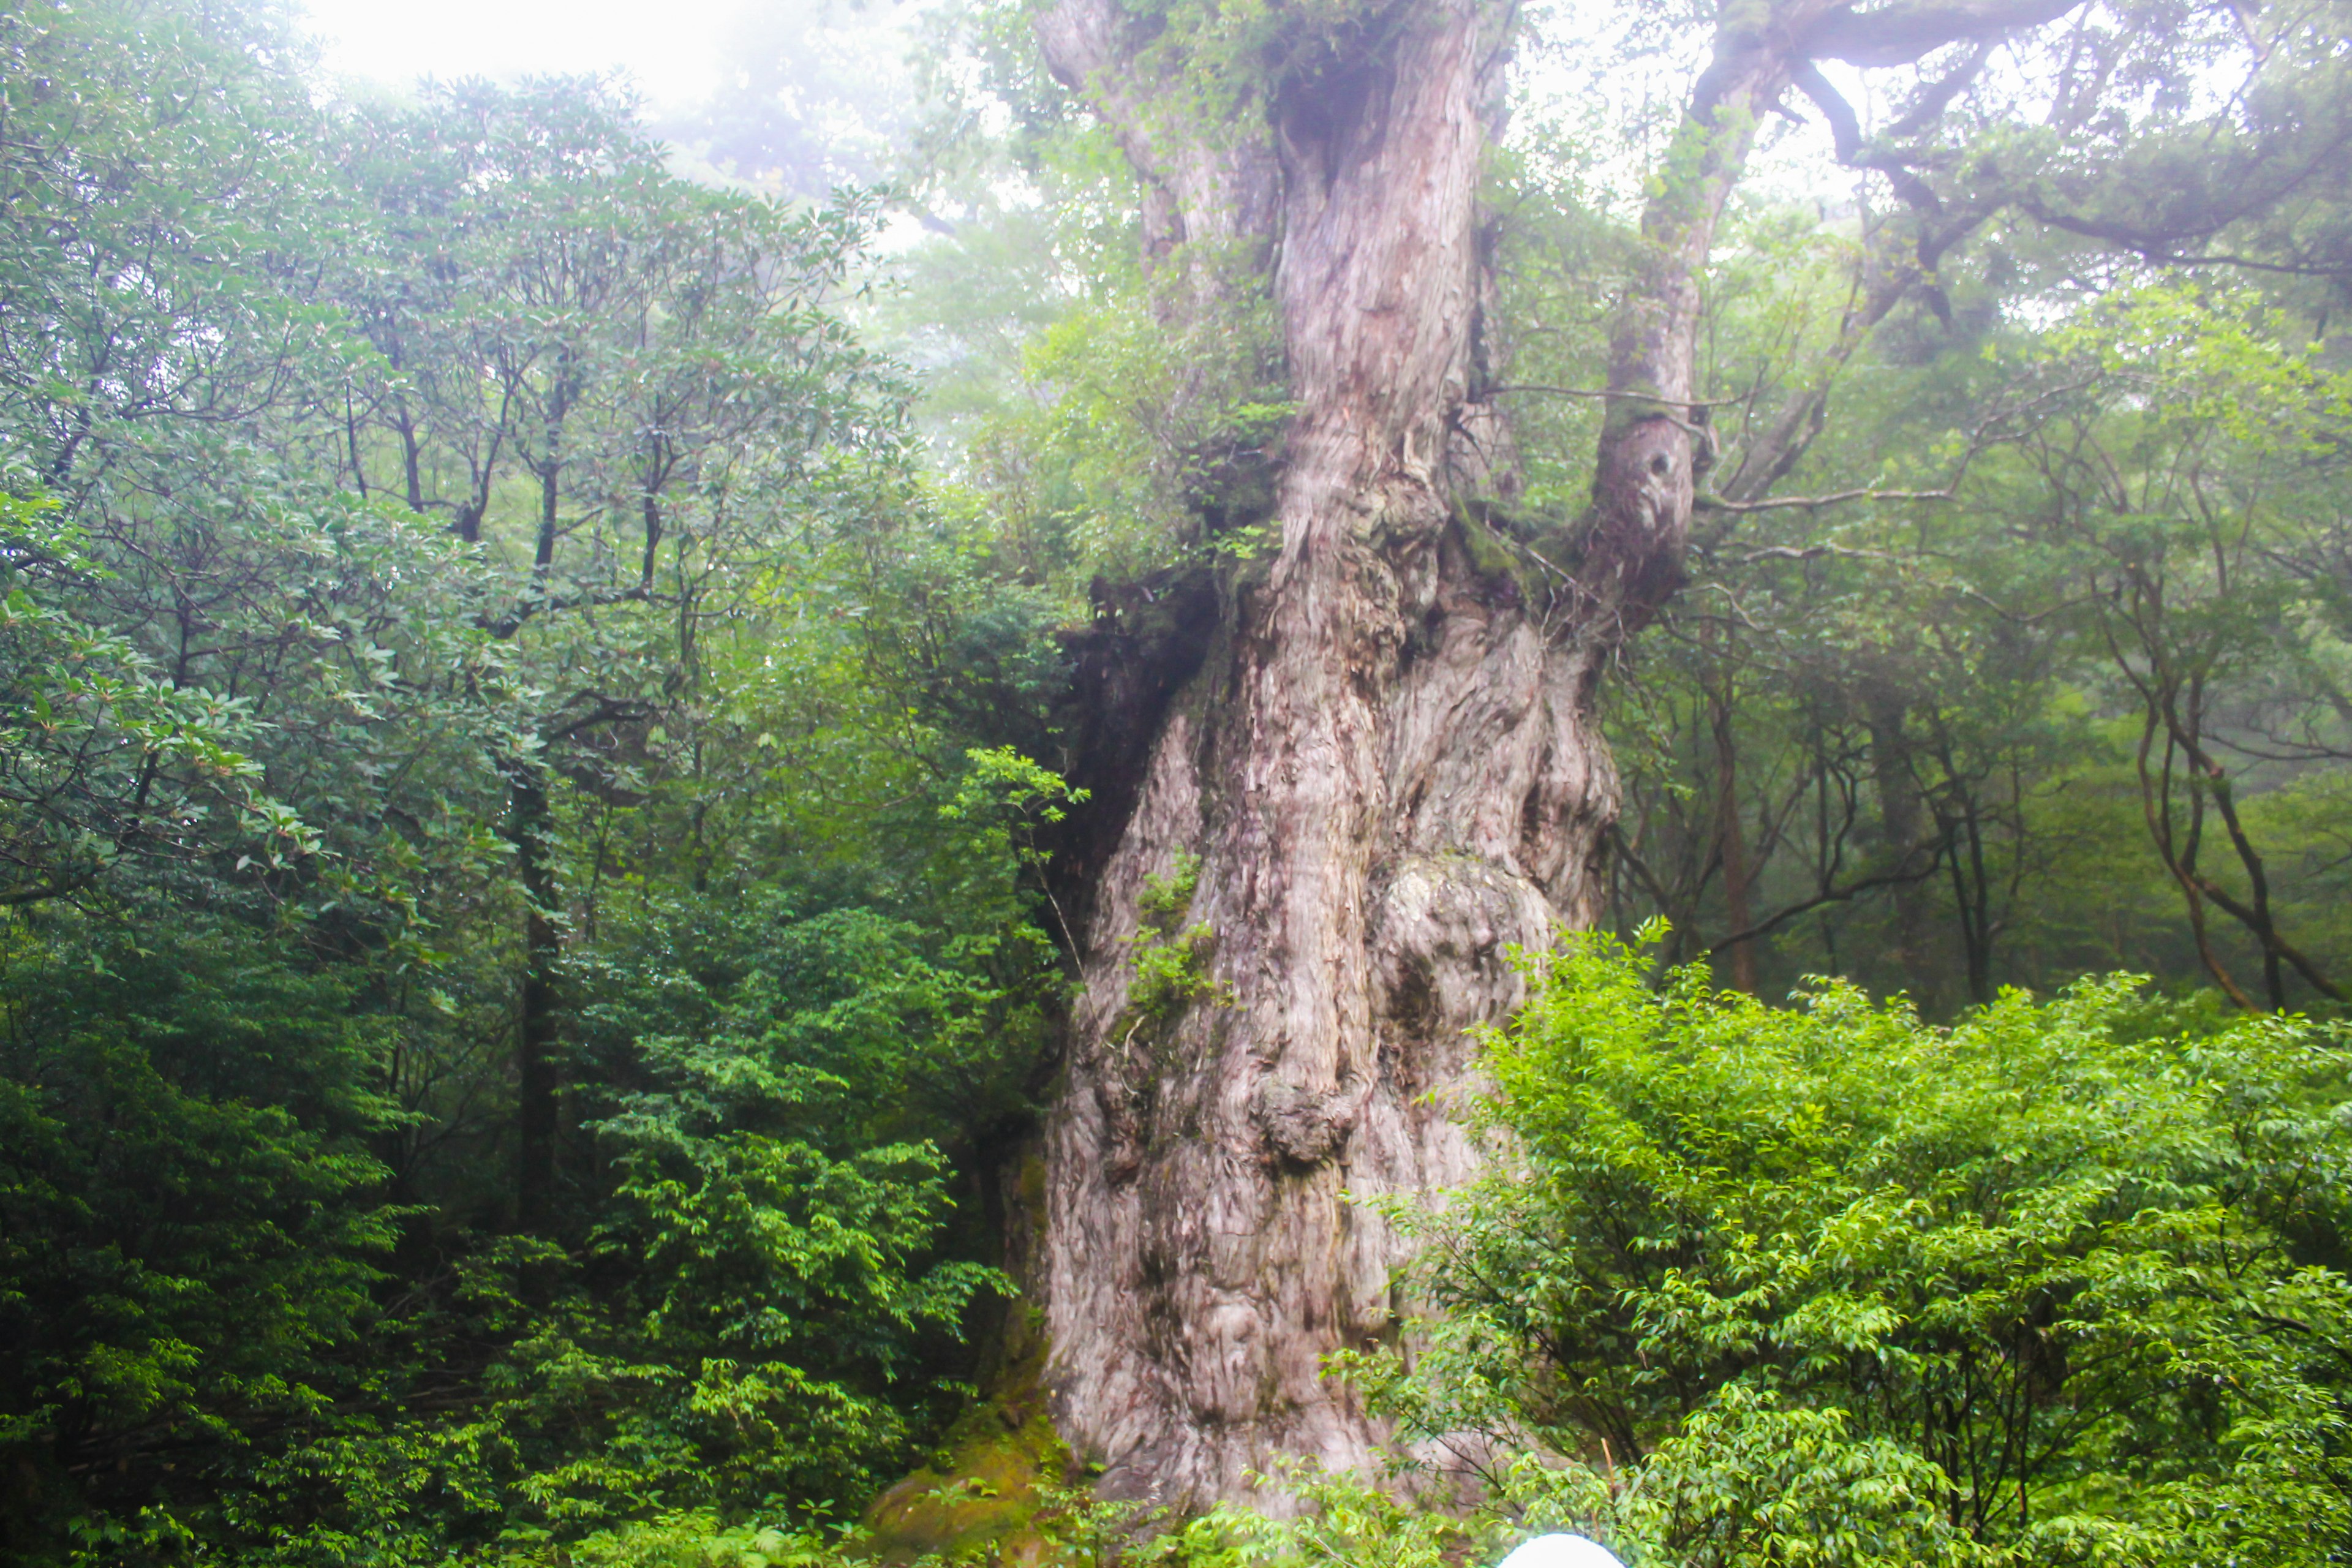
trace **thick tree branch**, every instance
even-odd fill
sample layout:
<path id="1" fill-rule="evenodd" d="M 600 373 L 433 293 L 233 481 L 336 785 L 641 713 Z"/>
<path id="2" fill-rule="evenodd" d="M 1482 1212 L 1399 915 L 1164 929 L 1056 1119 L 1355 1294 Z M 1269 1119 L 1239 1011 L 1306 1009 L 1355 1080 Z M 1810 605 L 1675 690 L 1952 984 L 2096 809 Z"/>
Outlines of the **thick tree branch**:
<path id="1" fill-rule="evenodd" d="M 1957 42 L 1982 39 L 2055 21 L 2081 5 L 2083 0 L 1948 0 L 1939 4 L 1897 5 L 1863 11 L 1847 6 L 1830 13 L 1799 36 L 1796 53 L 1809 60 L 1834 59 L 1868 68 L 1909 65 L 1938 48 Z"/>

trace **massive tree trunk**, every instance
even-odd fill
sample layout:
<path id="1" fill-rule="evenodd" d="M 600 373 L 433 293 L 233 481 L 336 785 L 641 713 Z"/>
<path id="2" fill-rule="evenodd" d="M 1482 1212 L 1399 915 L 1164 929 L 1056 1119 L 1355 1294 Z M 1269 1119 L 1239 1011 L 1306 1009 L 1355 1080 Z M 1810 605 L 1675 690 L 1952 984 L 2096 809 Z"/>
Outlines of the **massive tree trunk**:
<path id="1" fill-rule="evenodd" d="M 1202 662 L 1160 716 L 1116 848 L 1098 873 L 1083 936 L 1086 986 L 1048 1137 L 1046 1280 L 1055 1415 L 1066 1436 L 1105 1463 L 1107 1493 L 1195 1500 L 1234 1496 L 1285 1454 L 1361 1468 L 1380 1436 L 1348 1390 L 1319 1376 L 1323 1356 L 1391 1334 L 1397 1237 L 1360 1199 L 1462 1183 L 1478 1162 L 1443 1091 L 1462 1079 L 1473 1026 L 1500 1017 L 1520 993 L 1504 950 L 1589 920 L 1599 890 L 1594 861 L 1617 795 L 1591 710 L 1601 664 L 1673 583 L 1692 489 L 1688 426 L 1645 401 L 1612 425 L 1604 485 L 1577 581 L 1520 563 L 1472 502 L 1509 488 L 1507 432 L 1479 395 L 1484 266 L 1474 194 L 1498 112 L 1509 10 L 1476 0 L 1418 0 L 1325 40 L 1263 89 L 1263 132 L 1243 124 L 1209 143 L 1181 142 L 1154 103 L 1130 16 L 1103 0 L 1069 0 L 1040 25 L 1052 61 L 1108 115 L 1147 181 L 1150 243 L 1166 254 L 1201 239 L 1265 247 L 1296 406 L 1276 487 L 1279 552 L 1219 585 Z M 1204 983 L 1172 1006 L 1139 1007 L 1130 992 L 1149 885 L 1170 886 L 1197 857 L 1189 907 L 1165 922 L 1195 931 Z M 1620 355 L 1643 394 L 1687 400 L 1690 302 L 1676 297 Z"/>
<path id="2" fill-rule="evenodd" d="M 1278 311 L 1295 406 L 1274 488 L 1279 552 L 1188 594 L 1151 595 L 1173 663 L 1119 659 L 1145 636 L 1108 608 L 1090 673 L 1094 733 L 1127 739 L 1139 760 L 1096 804 L 1113 819 L 1078 870 L 1091 884 L 1076 921 L 1085 986 L 1048 1129 L 1045 1287 L 1053 1349 L 1047 1377 L 1062 1434 L 1105 1467 L 1106 1493 L 1197 1502 L 1247 1494 L 1247 1477 L 1289 1454 L 1360 1468 L 1381 1436 L 1346 1389 L 1319 1377 L 1323 1357 L 1393 1333 L 1399 1238 L 1358 1199 L 1460 1184 L 1479 1162 L 1445 1095 L 1465 1075 L 1471 1026 L 1503 1016 L 1520 994 L 1504 950 L 1590 921 L 1601 890 L 1595 866 L 1617 793 L 1592 707 L 1602 668 L 1677 585 L 1696 476 L 1710 452 L 1692 383 L 1700 280 L 1717 221 L 1759 120 L 1789 83 L 1796 39 L 1829 9 L 1816 3 L 1730 11 L 1643 229 L 1643 262 L 1616 331 L 1591 509 L 1540 557 L 1495 521 L 1512 497 L 1507 429 L 1487 400 L 1482 310 L 1489 290 L 1475 191 L 1498 117 L 1511 7 L 1496 0 L 1401 0 L 1342 24 L 1297 18 L 1264 47 L 1258 77 L 1222 79 L 1211 124 L 1181 37 L 1111 0 L 1063 0 L 1037 22 L 1049 63 L 1105 119 L 1143 178 L 1147 251 L 1160 267 L 1206 253 L 1255 265 Z M 1202 971 L 1138 995 L 1139 951 Z"/>
<path id="3" fill-rule="evenodd" d="M 1091 900 L 1083 1003 L 1049 1139 L 1048 1299 L 1056 1412 L 1064 1435 L 1108 1462 L 1107 1492 L 1200 1499 L 1237 1495 L 1280 1454 L 1361 1467 L 1375 1436 L 1347 1391 L 1318 1377 L 1320 1357 L 1389 1331 L 1394 1243 L 1378 1217 L 1344 1199 L 1461 1182 L 1475 1165 L 1465 1134 L 1427 1094 L 1460 1075 L 1470 1025 L 1496 1016 L 1517 992 L 1501 951 L 1589 908 L 1593 849 L 1614 788 L 1589 731 L 1588 659 L 1548 639 L 1510 571 L 1484 571 L 1452 503 L 1483 412 L 1472 401 L 1481 290 L 1473 198 L 1498 87 L 1502 14 L 1467 3 L 1404 11 L 1389 38 L 1278 94 L 1279 249 L 1273 281 L 1297 406 L 1276 489 L 1281 548 L 1268 566 L 1221 586 L 1210 647 L 1158 731 L 1125 833 Z M 1196 889 L 1180 923 L 1207 932 L 1199 956 L 1211 985 L 1172 1016 L 1140 1016 L 1129 986 L 1146 879 L 1174 875 L 1181 857 L 1198 857 Z"/>

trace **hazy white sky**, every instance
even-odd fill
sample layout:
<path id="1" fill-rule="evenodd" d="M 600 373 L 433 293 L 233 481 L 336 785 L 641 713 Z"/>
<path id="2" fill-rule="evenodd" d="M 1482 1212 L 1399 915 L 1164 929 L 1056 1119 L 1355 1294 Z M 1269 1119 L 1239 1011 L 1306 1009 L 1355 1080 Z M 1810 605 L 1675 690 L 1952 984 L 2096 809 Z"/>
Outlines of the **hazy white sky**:
<path id="1" fill-rule="evenodd" d="M 530 73 L 623 69 L 635 77 L 657 120 L 664 110 L 688 110 L 709 94 L 723 68 L 735 19 L 777 0 L 296 0 L 323 47 L 328 73 L 403 88 L 426 73 L 446 79 L 472 75 L 506 79 Z M 1522 57 L 1528 108 L 1566 94 L 1580 100 L 1615 90 L 1639 93 L 1644 87 L 1622 79 L 1599 82 L 1538 50 Z M 1761 159 L 1748 184 L 1759 188 L 1787 166 L 1802 168 L 1801 184 L 1818 184 L 1828 158 L 1826 132 L 1814 123 L 1797 135 L 1795 146 Z M 1555 28 L 1601 9 L 1596 0 L 1546 0 L 1533 8 Z M 883 23 L 890 6 L 853 9 L 859 23 Z M 1862 88 L 1856 74 L 1832 65 L 1829 73 L 1852 92 Z M 1664 83 L 1669 97 L 1679 97 L 1682 82 Z"/>
<path id="2" fill-rule="evenodd" d="M 421 75 L 510 77 L 530 72 L 574 72 L 617 68 L 632 72 L 656 106 L 684 103 L 704 95 L 717 77 L 725 26 L 748 0 L 305 0 L 310 27 L 325 46 L 327 69 L 332 74 L 403 86 Z"/>

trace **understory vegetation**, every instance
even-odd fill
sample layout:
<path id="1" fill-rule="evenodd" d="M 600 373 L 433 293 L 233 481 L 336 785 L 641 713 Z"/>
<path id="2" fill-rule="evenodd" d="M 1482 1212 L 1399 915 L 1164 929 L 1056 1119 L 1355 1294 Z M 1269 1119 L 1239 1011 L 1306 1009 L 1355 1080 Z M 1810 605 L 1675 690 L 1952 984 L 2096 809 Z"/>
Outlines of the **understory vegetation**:
<path id="1" fill-rule="evenodd" d="M 1265 303 L 1162 331 L 1176 269 L 1139 260 L 1135 181 L 1068 92 L 1021 52 L 1019 6 L 938 11 L 926 117 L 871 184 L 769 195 L 685 179 L 614 82 L 431 83 L 396 100 L 332 98 L 276 10 L 235 0 L 41 0 L 0 13 L 0 1558 L 30 1565 L 822 1564 L 915 1554 L 860 1520 L 884 1490 L 997 1421 L 1027 1312 L 1003 1244 L 1072 988 L 1058 862 L 1087 803 L 1066 702 L 1084 633 L 1130 585 L 1256 568 L 1271 545 L 1264 475 L 1288 411 Z M 1717 455 L 1685 589 L 1605 698 L 1624 795 L 1599 931 L 1523 955 L 1530 1002 L 1484 1043 L 1492 1175 L 1398 1215 L 1423 1240 L 1412 1331 L 1336 1366 L 1398 1424 L 1396 1477 L 1270 1476 L 1276 1507 L 1189 1517 L 1094 1501 L 1068 1455 L 966 1559 L 1436 1568 L 1549 1526 L 1592 1533 L 1637 1567 L 2344 1563 L 2352 1556 L 2352 1091 L 2341 1018 L 2352 963 L 2352 164 L 2318 156 L 2289 194 L 2169 249 L 2099 247 L 1998 191 L 1934 282 L 1853 325 L 1883 267 L 1869 183 L 1746 195 L 1711 276 L 1706 374 Z M 1534 90 L 1486 191 L 1503 285 L 1492 308 L 1525 482 L 1467 528 L 1531 584 L 1584 504 L 1606 302 L 1636 268 L 1622 154 L 1656 127 Z M 1129 1035 L 1213 992 L 1184 864 L 1149 889 Z M 2263 111 L 2307 129 L 2352 100 L 2342 7 L 2228 15 L 2309 65 L 2310 101 Z M 1738 480 L 1740 444 L 1810 384 L 1840 412 L 1790 474 Z M 2080 47 L 2164 103 L 2203 88 L 2135 53 L 2130 15 L 2090 7 Z M 2034 193 L 2064 184 L 2057 135 L 1997 153 Z"/>

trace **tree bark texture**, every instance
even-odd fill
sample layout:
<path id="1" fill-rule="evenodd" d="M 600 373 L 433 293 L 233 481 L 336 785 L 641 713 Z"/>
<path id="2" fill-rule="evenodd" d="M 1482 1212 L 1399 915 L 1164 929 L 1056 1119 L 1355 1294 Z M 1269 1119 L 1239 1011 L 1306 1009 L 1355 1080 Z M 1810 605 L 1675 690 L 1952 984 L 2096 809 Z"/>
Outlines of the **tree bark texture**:
<path id="1" fill-rule="evenodd" d="M 1067 1081 L 1048 1132 L 1050 1381 L 1064 1434 L 1108 1462 L 1107 1492 L 1202 1500 L 1239 1495 L 1282 1454 L 1361 1468 L 1376 1436 L 1348 1393 L 1318 1376 L 1323 1355 L 1390 1331 L 1395 1241 L 1373 1214 L 1344 1199 L 1461 1183 L 1476 1163 L 1465 1133 L 1427 1094 L 1461 1075 L 1470 1025 L 1496 1017 L 1517 994 L 1501 949 L 1545 940 L 1555 919 L 1589 906 L 1591 854 L 1614 786 L 1591 737 L 1577 662 L 1549 647 L 1507 574 L 1482 574 L 1454 521 L 1448 469 L 1465 427 L 1481 290 L 1473 198 L 1500 69 L 1498 15 L 1467 4 L 1411 12 L 1387 47 L 1288 95 L 1276 111 L 1283 177 L 1276 289 L 1298 406 L 1276 492 L 1282 546 L 1269 568 L 1226 585 L 1206 657 L 1158 731 L 1127 830 L 1097 889 Z M 1207 933 L 1200 959 L 1213 987 L 1171 1016 L 1138 1017 L 1129 990 L 1146 880 L 1175 874 L 1179 856 L 1198 856 L 1197 888 L 1181 924 Z"/>
<path id="2" fill-rule="evenodd" d="M 1097 796 L 1097 846 L 1075 858 L 1087 890 L 1074 913 L 1084 984 L 1049 1124 L 1043 1280 L 1052 1345 L 1047 1380 L 1063 1436 L 1105 1468 L 1104 1492 L 1193 1504 L 1242 1496 L 1285 1455 L 1364 1468 L 1383 1436 L 1347 1389 L 1319 1375 L 1327 1354 L 1394 1334 L 1400 1238 L 1361 1199 L 1460 1184 L 1480 1160 L 1448 1097 L 1465 1079 L 1473 1027 L 1505 1016 L 1522 993 L 1504 951 L 1591 921 L 1602 891 L 1597 863 L 1618 790 L 1593 715 L 1596 684 L 1617 650 L 1678 586 L 1696 478 L 1711 453 L 1693 384 L 1701 279 L 1717 218 L 1753 136 L 1828 5 L 1732 6 L 1643 229 L 1643 269 L 1620 315 L 1591 510 L 1550 559 L 1534 560 L 1486 520 L 1513 492 L 1507 428 L 1483 395 L 1487 269 L 1475 192 L 1499 116 L 1511 7 L 1496 0 L 1400 0 L 1345 24 L 1299 21 L 1213 125 L 1200 122 L 1161 23 L 1105 0 L 1062 0 L 1036 23 L 1049 64 L 1106 121 L 1143 178 L 1147 258 L 1165 264 L 1202 239 L 1255 258 L 1278 310 L 1296 414 L 1278 458 L 1273 557 L 1154 598 L 1165 658 L 1120 658 L 1146 638 L 1111 608 L 1082 675 L 1095 732 L 1126 739 L 1137 761 Z M 1178 942 L 1200 973 L 1187 996 L 1137 993 L 1138 952 Z"/>

